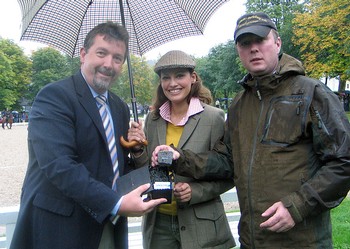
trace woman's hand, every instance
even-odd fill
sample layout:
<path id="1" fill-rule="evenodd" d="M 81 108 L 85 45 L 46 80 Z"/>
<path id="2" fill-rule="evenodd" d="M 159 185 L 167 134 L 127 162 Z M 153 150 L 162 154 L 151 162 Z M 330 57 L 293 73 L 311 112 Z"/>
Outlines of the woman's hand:
<path id="1" fill-rule="evenodd" d="M 151 163 L 151 164 L 153 167 L 157 165 L 158 165 L 158 155 L 159 151 L 172 151 L 173 153 L 173 160 L 177 160 L 180 156 L 180 153 L 175 150 L 171 147 L 166 145 L 160 145 L 156 147 L 152 154 Z"/>
<path id="2" fill-rule="evenodd" d="M 177 183 L 176 183 L 174 187 L 174 195 L 177 200 L 177 201 L 182 202 L 189 202 L 191 199 L 192 195 L 192 191 L 190 186 L 188 183 L 184 183 L 181 182 Z"/>

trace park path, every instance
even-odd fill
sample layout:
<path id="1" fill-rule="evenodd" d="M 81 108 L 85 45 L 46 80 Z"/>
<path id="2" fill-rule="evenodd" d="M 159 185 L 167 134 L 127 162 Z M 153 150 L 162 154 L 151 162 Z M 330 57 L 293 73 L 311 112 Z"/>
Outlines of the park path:
<path id="1" fill-rule="evenodd" d="M 4 129 L 0 127 L 0 198 L 0 207 L 18 206 L 20 197 L 21 189 L 28 162 L 27 137 L 27 123 L 15 123 L 12 127 L 12 129 Z"/>

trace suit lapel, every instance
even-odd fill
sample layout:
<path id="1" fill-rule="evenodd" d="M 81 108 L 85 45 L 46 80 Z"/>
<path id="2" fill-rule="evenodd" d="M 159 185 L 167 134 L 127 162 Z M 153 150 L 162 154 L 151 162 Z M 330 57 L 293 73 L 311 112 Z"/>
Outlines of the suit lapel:
<path id="1" fill-rule="evenodd" d="M 108 95 L 109 96 L 108 100 L 109 102 L 109 106 L 111 113 L 113 121 L 115 135 L 116 137 L 116 143 L 119 144 L 119 139 L 122 134 L 121 134 L 122 120 L 122 115 L 120 106 L 117 101 L 112 95 L 110 92 Z"/>
<path id="2" fill-rule="evenodd" d="M 160 118 L 157 121 L 156 131 L 158 134 L 158 140 L 159 138 L 158 144 L 166 144 L 166 133 L 167 123 L 164 119 Z"/>
<path id="3" fill-rule="evenodd" d="M 198 124 L 200 119 L 200 114 L 196 114 L 196 115 L 190 117 L 185 126 L 178 145 L 178 148 L 182 148 L 184 145 L 188 140 L 194 131 Z"/>
<path id="4" fill-rule="evenodd" d="M 103 125 L 97 105 L 95 100 L 87 84 L 81 74 L 82 73 L 77 73 L 73 79 L 79 101 L 95 125 L 104 141 L 105 147 L 109 154 L 108 148 L 108 144 L 106 138 L 105 131 Z M 115 109 L 117 108 L 114 108 L 115 104 L 110 104 L 111 112 L 113 119 L 114 127 L 116 132 L 118 130 L 115 122 L 116 122 L 117 118 L 113 118 L 117 115 Z M 122 165 L 123 163 L 122 156 L 118 155 L 118 162 Z M 116 138 L 117 146 L 117 150 L 119 143 L 119 139 Z M 122 174 L 123 167 L 120 167 L 121 172 Z M 110 102 L 110 97 L 109 100 Z"/>
<path id="5" fill-rule="evenodd" d="M 76 92 L 78 97 L 78 99 L 82 106 L 88 114 L 95 125 L 103 137 L 105 137 L 105 133 L 98 109 L 96 104 L 96 100 L 93 97 L 91 92 L 80 72 L 73 76 L 73 80 L 75 85 Z M 106 140 L 105 143 L 107 144 Z"/>
<path id="6" fill-rule="evenodd" d="M 190 117 L 188 121 L 185 126 L 178 145 L 177 148 L 182 148 L 184 145 L 188 140 L 194 131 L 198 124 L 201 116 L 200 114 L 196 114 L 196 115 Z M 159 138 L 158 144 L 166 144 L 166 133 L 167 123 L 164 119 L 160 118 L 159 118 L 156 124 L 156 131 L 158 134 L 158 140 Z"/>

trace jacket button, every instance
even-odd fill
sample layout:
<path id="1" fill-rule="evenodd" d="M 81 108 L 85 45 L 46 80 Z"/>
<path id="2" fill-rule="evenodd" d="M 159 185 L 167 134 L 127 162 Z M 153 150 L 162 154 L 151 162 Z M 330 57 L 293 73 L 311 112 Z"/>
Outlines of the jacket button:
<path id="1" fill-rule="evenodd" d="M 181 228 L 181 231 L 185 231 L 186 229 L 186 227 L 185 226 L 181 226 L 180 230 Z"/>

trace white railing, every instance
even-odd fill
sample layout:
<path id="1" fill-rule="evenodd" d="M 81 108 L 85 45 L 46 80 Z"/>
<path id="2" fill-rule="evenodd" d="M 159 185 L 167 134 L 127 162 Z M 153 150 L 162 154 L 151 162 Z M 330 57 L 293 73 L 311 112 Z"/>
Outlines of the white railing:
<path id="1" fill-rule="evenodd" d="M 19 206 L 10 207 L 0 208 L 0 249 L 4 249 L 9 248 L 12 238 L 17 219 L 18 214 Z M 131 219 L 129 221 L 129 249 L 142 249 L 141 223 L 140 221 L 135 221 Z M 239 244 L 238 240 L 237 227 L 238 221 L 240 216 L 240 212 L 231 212 L 226 214 L 233 234 L 235 238 L 237 246 Z M 224 203 L 233 202 L 237 202 L 237 197 L 235 189 L 233 189 L 228 191 L 221 195 L 221 197 Z"/>
<path id="2" fill-rule="evenodd" d="M 9 248 L 10 242 L 11 244 L 12 237 L 16 223 L 18 214 L 19 207 L 18 206 L 16 207 L 12 207 L 0 208 L 0 248 Z M 2 235 L 6 235 L 7 236 L 2 236 Z"/>

